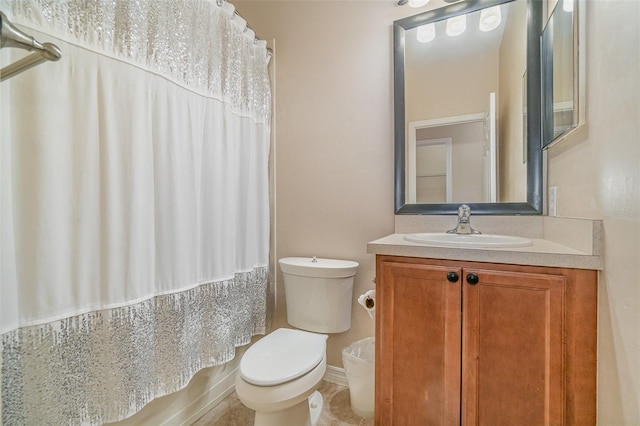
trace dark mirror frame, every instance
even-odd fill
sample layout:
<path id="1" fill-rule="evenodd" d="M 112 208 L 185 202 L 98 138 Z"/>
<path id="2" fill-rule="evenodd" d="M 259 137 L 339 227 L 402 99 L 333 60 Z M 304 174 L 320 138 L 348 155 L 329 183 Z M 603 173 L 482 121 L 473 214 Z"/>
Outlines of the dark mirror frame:
<path id="1" fill-rule="evenodd" d="M 542 214 L 543 194 L 543 155 L 541 147 L 541 59 L 540 39 L 543 22 L 542 0 L 527 0 L 527 144 L 527 202 L 487 203 L 468 203 L 474 214 L 489 215 L 531 215 Z M 489 7 L 510 2 L 514 0 L 466 0 L 437 9 L 395 21 L 393 25 L 394 53 L 394 123 L 395 157 L 394 161 L 395 197 L 395 214 L 456 214 L 460 203 L 426 204 L 407 204 L 405 190 L 406 123 L 405 118 L 405 31 L 418 27 L 425 24 L 476 11 Z"/>

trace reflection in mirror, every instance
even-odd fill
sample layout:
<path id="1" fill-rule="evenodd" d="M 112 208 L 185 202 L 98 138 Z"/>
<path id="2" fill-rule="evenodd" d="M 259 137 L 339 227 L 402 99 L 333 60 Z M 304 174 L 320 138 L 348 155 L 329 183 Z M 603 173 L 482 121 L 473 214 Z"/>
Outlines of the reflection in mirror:
<path id="1" fill-rule="evenodd" d="M 577 126 L 576 102 L 577 88 L 576 70 L 576 47 L 574 7 L 575 0 L 562 0 L 557 2 L 542 34 L 542 49 L 543 67 L 542 71 L 543 105 L 543 146 L 550 144 L 560 136 Z"/>
<path id="2" fill-rule="evenodd" d="M 414 202 L 423 203 L 438 203 L 451 202 L 452 196 L 452 172 L 451 168 L 452 146 L 452 138 L 435 138 L 425 134 L 418 142 L 415 149 L 415 190 L 411 191 L 415 198 Z"/>
<path id="3" fill-rule="evenodd" d="M 539 72 L 534 72 L 523 82 L 522 77 L 528 67 L 539 65 L 539 45 L 531 47 L 531 33 L 539 38 L 541 17 L 540 2 L 532 6 L 525 0 L 469 0 L 394 22 L 395 60 L 396 213 L 454 214 L 461 203 L 472 204 L 474 213 L 537 214 L 541 213 L 541 170 L 539 114 L 525 114 L 525 109 L 539 111 L 539 100 L 531 105 L 524 105 L 523 95 L 529 91 L 539 92 Z M 427 168 L 426 152 L 433 152 L 433 141 L 449 140 L 449 148 L 439 150 L 440 154 L 449 152 L 449 160 L 438 168 Z M 523 138 L 525 134 L 534 141 L 527 144 Z M 531 10 L 534 14 L 528 23 L 527 15 Z M 526 131 L 532 125 L 533 132 Z"/>
<path id="4" fill-rule="evenodd" d="M 479 113 L 438 119 L 410 122 L 408 128 L 409 136 L 407 146 L 407 203 L 450 203 L 489 202 L 493 193 L 495 202 L 495 174 L 486 176 L 484 171 L 490 171 L 495 164 L 495 150 L 485 144 L 486 125 L 487 121 L 484 113 Z M 441 196 L 446 192 L 429 193 L 428 188 L 433 190 L 437 175 L 432 177 L 433 173 L 425 173 L 425 163 L 430 165 L 429 170 L 437 170 L 439 159 L 427 158 L 424 146 L 431 141 L 446 141 L 448 145 L 448 162 L 439 164 L 442 170 L 447 169 L 446 197 Z M 432 147 L 428 153 L 434 152 Z"/>
<path id="5" fill-rule="evenodd" d="M 408 143 L 412 144 L 417 135 L 413 134 L 415 122 L 442 121 L 447 123 L 430 129 L 444 131 L 446 136 L 453 137 L 454 150 L 452 164 L 454 175 L 451 200 L 438 201 L 459 203 L 509 201 L 526 201 L 526 167 L 520 160 L 523 156 L 522 90 L 520 77 L 526 69 L 526 1 L 520 0 L 459 16 L 465 18 L 465 31 L 456 36 L 449 36 L 451 19 L 443 20 L 405 31 L 405 84 L 406 118 L 408 122 Z M 410 144 L 407 148 L 407 188 L 413 187 L 416 177 L 411 172 L 415 160 L 411 155 L 414 147 Z M 423 43 L 418 36 L 423 28 L 432 28 L 430 41 Z M 476 116 L 475 125 L 468 123 L 455 124 L 461 116 Z M 413 192 L 408 190 L 406 196 L 407 203 L 426 202 L 416 198 Z M 491 12 L 492 26 L 481 26 L 488 21 L 487 11 Z M 498 147 L 503 161 L 498 163 Z M 499 122 L 496 109 L 500 105 Z M 459 128 L 467 128 L 467 132 L 460 132 Z"/>

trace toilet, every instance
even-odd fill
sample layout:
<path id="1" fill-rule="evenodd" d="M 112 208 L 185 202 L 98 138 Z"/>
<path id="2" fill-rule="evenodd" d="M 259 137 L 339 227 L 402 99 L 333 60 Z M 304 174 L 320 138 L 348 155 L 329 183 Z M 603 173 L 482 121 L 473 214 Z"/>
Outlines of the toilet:
<path id="1" fill-rule="evenodd" d="M 326 371 L 326 341 L 329 333 L 341 333 L 351 328 L 351 309 L 354 277 L 359 263 L 353 261 L 315 258 L 290 257 L 278 260 L 283 273 L 288 323 L 298 329 L 280 328 L 267 335 L 251 346 L 242 357 L 235 385 L 236 393 L 243 404 L 256 412 L 254 426 L 316 426 L 322 411 L 323 401 L 321 394 L 316 390 Z"/>

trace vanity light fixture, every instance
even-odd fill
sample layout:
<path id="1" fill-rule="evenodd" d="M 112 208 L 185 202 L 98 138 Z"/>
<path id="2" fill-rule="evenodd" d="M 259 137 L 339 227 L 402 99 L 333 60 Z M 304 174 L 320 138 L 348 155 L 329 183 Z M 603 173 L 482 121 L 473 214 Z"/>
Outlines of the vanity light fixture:
<path id="1" fill-rule="evenodd" d="M 484 32 L 491 31 L 495 29 L 500 25 L 501 21 L 501 10 L 499 5 L 481 10 L 479 29 Z"/>
<path id="2" fill-rule="evenodd" d="M 446 25 L 446 31 L 447 35 L 452 36 L 457 36 L 462 34 L 466 29 L 466 15 L 460 15 L 448 19 Z"/>
<path id="3" fill-rule="evenodd" d="M 428 23 L 430 24 L 423 25 L 417 28 L 417 41 L 422 43 L 426 43 L 431 41 L 435 39 L 436 34 L 435 25 L 434 23 Z"/>

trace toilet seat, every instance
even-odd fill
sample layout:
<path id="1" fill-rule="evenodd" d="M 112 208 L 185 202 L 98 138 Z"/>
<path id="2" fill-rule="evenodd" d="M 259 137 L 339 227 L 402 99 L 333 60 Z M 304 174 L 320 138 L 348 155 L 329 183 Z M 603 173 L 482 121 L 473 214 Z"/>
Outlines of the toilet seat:
<path id="1" fill-rule="evenodd" d="M 304 375 L 316 367 L 325 357 L 327 335 L 305 332 L 305 331 L 282 328 L 269 334 L 251 346 L 243 356 L 240 363 L 239 370 L 240 375 L 246 382 L 258 386 L 274 386 L 288 382 Z"/>

